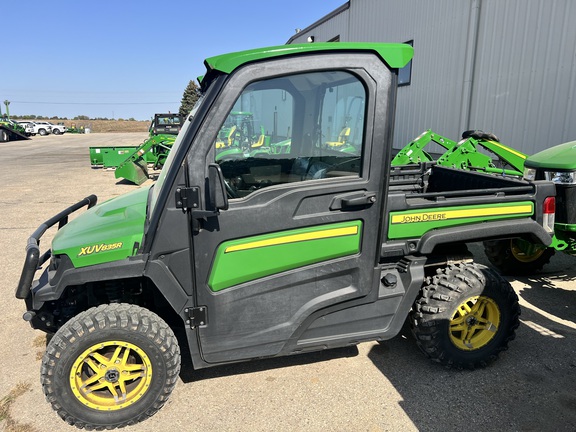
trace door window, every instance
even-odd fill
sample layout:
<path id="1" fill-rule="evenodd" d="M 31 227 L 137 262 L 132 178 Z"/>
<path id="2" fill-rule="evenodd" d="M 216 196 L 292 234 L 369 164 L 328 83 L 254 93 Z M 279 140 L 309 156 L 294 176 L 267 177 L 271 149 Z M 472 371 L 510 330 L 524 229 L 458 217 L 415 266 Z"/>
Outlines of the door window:
<path id="1" fill-rule="evenodd" d="M 241 198 L 265 187 L 289 183 L 346 177 L 358 177 L 362 175 L 362 163 L 366 91 L 358 78 L 348 72 L 338 71 L 325 71 L 287 76 L 254 82 L 247 86 L 236 101 L 226 118 L 214 142 L 215 161 L 220 165 L 226 181 L 230 198 Z"/>

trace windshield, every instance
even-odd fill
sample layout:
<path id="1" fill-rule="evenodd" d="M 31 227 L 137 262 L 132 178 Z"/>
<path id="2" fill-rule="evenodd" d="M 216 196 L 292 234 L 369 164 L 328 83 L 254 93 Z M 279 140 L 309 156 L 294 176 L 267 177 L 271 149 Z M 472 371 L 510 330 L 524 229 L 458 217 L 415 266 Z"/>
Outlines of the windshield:
<path id="1" fill-rule="evenodd" d="M 185 117 L 189 121 L 184 121 L 184 124 L 173 145 L 159 175 L 158 179 L 152 187 L 152 191 L 149 210 L 149 215 L 153 212 L 160 192 L 164 184 L 167 173 L 170 169 L 174 158 L 177 153 L 183 139 L 186 134 L 192 119 L 200 107 L 203 100 L 203 95 L 197 101 L 189 116 Z"/>

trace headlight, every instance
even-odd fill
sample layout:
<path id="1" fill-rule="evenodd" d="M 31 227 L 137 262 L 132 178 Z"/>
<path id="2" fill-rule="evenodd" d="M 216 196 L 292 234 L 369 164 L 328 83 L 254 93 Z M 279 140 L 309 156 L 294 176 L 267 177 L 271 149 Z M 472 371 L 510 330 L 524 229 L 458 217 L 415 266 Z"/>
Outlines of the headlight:
<path id="1" fill-rule="evenodd" d="M 531 181 L 535 180 L 536 173 L 536 169 L 530 168 L 525 168 L 524 171 L 524 176 L 523 174 L 524 179 Z"/>
<path id="2" fill-rule="evenodd" d="M 545 172 L 546 179 L 558 184 L 576 184 L 576 171 L 564 171 L 560 172 Z"/>

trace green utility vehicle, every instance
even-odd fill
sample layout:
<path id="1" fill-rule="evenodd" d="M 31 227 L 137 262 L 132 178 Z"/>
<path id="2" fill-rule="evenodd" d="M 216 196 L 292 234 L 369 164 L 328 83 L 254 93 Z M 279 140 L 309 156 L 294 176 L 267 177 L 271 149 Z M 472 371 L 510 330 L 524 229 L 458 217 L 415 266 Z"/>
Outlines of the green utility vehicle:
<path id="1" fill-rule="evenodd" d="M 53 334 L 41 364 L 41 383 L 48 400 L 63 419 L 81 428 L 115 428 L 139 422 L 154 414 L 166 401 L 178 380 L 181 350 L 188 350 L 195 369 L 249 360 L 309 352 L 393 338 L 408 318 L 419 347 L 429 358 L 451 368 L 476 368 L 490 364 L 515 336 L 520 311 L 517 298 L 509 283 L 485 266 L 473 263 L 465 242 L 512 235 L 549 246 L 554 228 L 548 223 L 555 198 L 555 185 L 547 181 L 528 181 L 425 164 L 391 167 L 393 124 L 398 71 L 412 58 L 412 47 L 403 44 L 317 43 L 246 51 L 206 59 L 207 72 L 202 81 L 203 95 L 184 123 L 156 183 L 97 205 L 93 194 L 44 222 L 28 240 L 26 258 L 15 296 L 27 303 L 24 318 L 34 328 Z M 238 112 L 248 112 L 270 135 L 268 146 L 280 145 L 285 151 L 219 159 L 216 147 L 222 127 Z M 335 150 L 327 141 L 343 124 L 351 128 L 357 154 Z M 59 224 L 50 249 L 41 254 L 38 243 L 46 230 Z M 362 102 L 356 118 L 348 119 L 352 100 Z M 89 209 L 68 222 L 68 216 L 85 206 Z M 46 264 L 38 279 L 33 281 L 37 269 Z"/>
<path id="2" fill-rule="evenodd" d="M 488 241 L 484 243 L 485 252 L 491 263 L 504 273 L 509 274 L 530 274 L 546 265 L 557 250 L 576 256 L 576 141 L 558 145 L 540 152 L 527 158 L 524 164 L 524 178 L 528 180 L 550 180 L 556 185 L 556 209 L 551 208 L 546 211 L 554 216 L 555 235 L 552 244 L 548 247 L 540 243 L 535 243 L 523 238 L 513 238 Z"/>

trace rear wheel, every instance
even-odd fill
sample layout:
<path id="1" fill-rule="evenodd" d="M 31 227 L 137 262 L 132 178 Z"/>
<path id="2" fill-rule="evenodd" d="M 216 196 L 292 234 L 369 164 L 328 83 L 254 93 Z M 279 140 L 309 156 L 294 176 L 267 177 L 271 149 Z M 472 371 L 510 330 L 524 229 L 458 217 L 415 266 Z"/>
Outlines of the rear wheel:
<path id="1" fill-rule="evenodd" d="M 0 130 L 0 142 L 7 142 L 9 141 L 9 137 L 8 132 L 4 130 Z"/>
<path id="2" fill-rule="evenodd" d="M 134 424 L 152 416 L 166 402 L 176 383 L 180 367 L 180 352 L 174 333 L 162 319 L 148 310 L 133 305 L 113 304 L 90 309 L 76 316 L 59 329 L 50 342 L 42 361 L 41 380 L 45 396 L 64 421 L 79 428 L 96 429 L 107 429 Z"/>
<path id="3" fill-rule="evenodd" d="M 41 136 L 45 136 L 48 135 L 47 131 L 44 129 L 42 128 L 38 130 L 38 132 Z"/>
<path id="4" fill-rule="evenodd" d="M 426 283 L 414 305 L 411 314 L 412 331 L 421 350 L 427 357 L 448 367 L 473 369 L 479 367 L 484 367 L 496 360 L 500 352 L 507 349 L 508 343 L 515 338 L 515 331 L 519 324 L 520 309 L 517 296 L 509 283 L 491 269 L 478 264 L 459 264 L 440 269 L 435 276 L 427 278 Z"/>
<path id="5" fill-rule="evenodd" d="M 512 239 L 485 241 L 484 246 L 485 253 L 490 262 L 503 274 L 516 275 L 523 275 L 532 274 L 541 269 L 548 263 L 555 252 L 555 250 L 539 244 L 534 244 L 519 238 Z"/>

